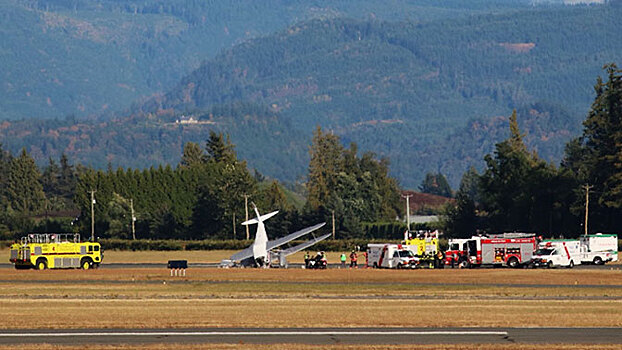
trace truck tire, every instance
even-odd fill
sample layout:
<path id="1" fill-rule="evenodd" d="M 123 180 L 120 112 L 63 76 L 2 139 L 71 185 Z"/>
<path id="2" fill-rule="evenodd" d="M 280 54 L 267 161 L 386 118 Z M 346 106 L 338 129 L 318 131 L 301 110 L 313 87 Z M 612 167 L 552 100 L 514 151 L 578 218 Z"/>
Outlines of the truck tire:
<path id="1" fill-rule="evenodd" d="M 550 260 L 547 264 L 547 268 L 549 268 L 549 269 L 554 267 L 552 260 L 551 262 Z"/>
<path id="2" fill-rule="evenodd" d="M 92 263 L 91 259 L 87 258 L 84 258 L 81 262 L 81 267 L 83 270 L 87 270 L 91 268 L 92 264 Z"/>
<path id="3" fill-rule="evenodd" d="M 48 265 L 47 264 L 47 260 L 44 258 L 39 258 L 36 262 L 36 269 L 40 270 L 44 270 L 47 269 Z"/>
<path id="4" fill-rule="evenodd" d="M 377 269 L 378 267 L 378 266 L 377 262 L 374 262 L 373 264 L 373 268 Z"/>
<path id="5" fill-rule="evenodd" d="M 574 262 L 571 260 L 568 266 L 569 269 L 572 269 L 574 266 Z"/>
<path id="6" fill-rule="evenodd" d="M 512 257 L 507 261 L 507 265 L 512 268 L 516 268 L 519 267 L 519 262 L 517 258 L 516 257 Z"/>
<path id="7" fill-rule="evenodd" d="M 594 256 L 593 263 L 596 265 L 604 265 L 604 262 L 601 257 L 597 256 L 595 258 Z"/>
<path id="8" fill-rule="evenodd" d="M 464 259 L 460 261 L 458 265 L 461 268 L 469 268 L 470 266 L 469 262 L 467 261 L 469 260 Z"/>

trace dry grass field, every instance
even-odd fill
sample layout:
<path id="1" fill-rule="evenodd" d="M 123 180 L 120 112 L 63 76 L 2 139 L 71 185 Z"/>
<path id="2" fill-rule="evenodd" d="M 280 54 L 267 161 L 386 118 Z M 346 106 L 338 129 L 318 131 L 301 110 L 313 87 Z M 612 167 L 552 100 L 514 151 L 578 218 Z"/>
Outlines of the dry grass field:
<path id="1" fill-rule="evenodd" d="M 0 269 L 0 329 L 31 328 L 125 328 L 262 327 L 511 327 L 622 327 L 622 271 L 617 264 L 605 269 L 588 270 L 570 269 L 541 270 L 521 269 L 457 269 L 404 271 L 365 269 L 332 269 L 321 271 L 299 269 L 237 269 L 189 268 L 185 277 L 171 277 L 167 268 L 107 268 L 105 263 L 163 263 L 170 259 L 186 259 L 190 262 L 215 262 L 232 252 L 107 252 L 103 266 L 96 270 L 72 270 L 20 271 L 8 268 Z M 175 349 L 283 349 L 284 345 L 174 345 Z M 546 349 L 612 349 L 620 347 L 594 346 L 546 345 Z M 532 349 L 527 345 L 521 346 L 477 345 L 477 349 Z M 422 349 L 470 349 L 474 346 L 416 346 Z M 127 346 L 121 348 L 156 349 L 173 348 L 169 345 Z M 410 346 L 369 346 L 364 349 L 406 349 Z M 325 349 L 362 349 L 358 346 L 336 345 Z M 287 344 L 287 349 L 310 349 L 314 346 Z M 39 315 L 36 324 L 22 315 Z M 43 350 L 61 348 L 48 345 L 36 347 Z M 115 349 L 119 346 L 89 348 Z"/>
<path id="2" fill-rule="evenodd" d="M 0 320 L 0 328 L 49 328 L 61 323 L 65 327 L 81 328 L 90 327 L 114 328 L 125 327 L 151 328 L 174 327 L 280 327 L 305 326 L 328 327 L 402 326 L 419 327 L 539 327 L 543 326 L 590 327 L 622 327 L 622 270 L 522 270 L 498 269 L 397 271 L 366 269 L 312 271 L 300 269 L 189 269 L 186 277 L 170 277 L 168 270 L 163 268 L 108 269 L 104 267 L 97 270 L 70 270 L 22 271 L 5 269 L 0 276 L 0 309 L 5 317 Z M 43 315 L 37 324 L 15 322 L 23 313 Z M 415 317 L 395 318 L 395 314 L 409 314 Z M 94 321 L 92 315 L 99 315 Z"/>

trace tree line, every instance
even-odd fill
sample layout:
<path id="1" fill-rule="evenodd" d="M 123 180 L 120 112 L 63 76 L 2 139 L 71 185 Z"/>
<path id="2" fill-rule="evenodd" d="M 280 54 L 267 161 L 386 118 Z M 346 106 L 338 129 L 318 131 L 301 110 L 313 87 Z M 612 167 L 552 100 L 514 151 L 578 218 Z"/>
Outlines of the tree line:
<path id="1" fill-rule="evenodd" d="M 509 121 L 510 134 L 509 138 L 497 144 L 494 153 L 485 157 L 486 166 L 480 175 L 474 168 L 466 172 L 456 193 L 456 206 L 447 207 L 446 231 L 451 235 L 466 237 L 480 230 L 491 232 L 517 231 L 541 233 L 547 235 L 575 236 L 586 232 L 617 232 L 622 224 L 622 71 L 614 64 L 605 65 L 608 81 L 598 78 L 594 88 L 596 95 L 583 126 L 583 133 L 566 145 L 564 158 L 558 167 L 541 159 L 535 151 L 528 150 L 524 142 L 524 136 L 519 128 L 515 111 Z M 588 211 L 587 231 L 585 225 L 586 204 Z"/>
<path id="2" fill-rule="evenodd" d="M 257 171 L 251 172 L 245 161 L 238 159 L 234 146 L 227 135 L 211 131 L 204 147 L 192 142 L 185 143 L 181 160 L 177 166 L 166 165 L 141 170 L 126 168 L 100 170 L 80 165 L 71 165 L 64 154 L 59 164 L 52 158 L 42 172 L 24 148 L 17 157 L 0 148 L 0 204 L 4 211 L 0 219 L 0 231 L 4 239 L 11 239 L 28 232 L 55 232 L 62 231 L 78 232 L 89 238 L 93 226 L 95 236 L 102 238 L 147 239 L 245 239 L 247 234 L 240 223 L 246 219 L 246 207 L 250 209 L 249 218 L 254 216 L 251 201 L 263 212 L 278 210 L 282 213 L 270 220 L 271 235 L 280 236 L 304 226 L 336 218 L 336 229 L 340 238 L 360 237 L 364 222 L 392 220 L 400 214 L 398 182 L 388 175 L 388 159 L 378 159 L 372 152 L 358 156 L 356 144 L 352 144 L 349 149 L 342 147 L 338 137 L 317 128 L 310 149 L 309 180 L 306 184 L 307 192 L 306 204 L 297 207 L 294 193 L 276 180 L 268 180 Z"/>
<path id="3" fill-rule="evenodd" d="M 98 237 L 156 239 L 246 239 L 246 233 L 239 224 L 246 219 L 245 202 L 249 198 L 263 211 L 280 210 L 281 214 L 270 220 L 271 234 L 278 236 L 310 224 L 335 219 L 335 227 L 340 238 L 382 237 L 381 225 L 372 223 L 392 222 L 403 214 L 399 183 L 389 175 L 389 160 L 368 152 L 359 155 L 356 142 L 345 148 L 337 135 L 316 127 L 309 151 L 308 180 L 298 191 L 304 193 L 303 205 L 295 205 L 294 193 L 277 181 L 267 181 L 261 173 L 249 170 L 246 162 L 238 159 L 235 147 L 225 134 L 211 131 L 204 147 L 192 142 L 185 143 L 180 163 L 141 170 L 126 168 L 99 170 L 81 165 L 72 165 L 64 154 L 58 163 L 52 158 L 42 172 L 25 149 L 15 156 L 0 147 L 0 233 L 5 240 L 27 232 L 74 231 L 88 236 L 91 229 L 91 206 L 94 212 L 95 233 Z M 598 78 L 594 88 L 596 96 L 583 126 L 583 133 L 566 145 L 564 158 L 559 166 L 547 162 L 525 144 L 525 135 L 520 129 L 516 110 L 509 119 L 509 138 L 495 145 L 495 151 L 484 158 L 486 165 L 481 172 L 472 167 L 463 176 L 453 204 L 447 205 L 441 227 L 449 236 L 466 237 L 478 232 L 534 232 L 548 236 L 570 236 L 585 232 L 586 201 L 589 195 L 588 232 L 616 232 L 622 223 L 622 73 L 615 64 L 606 65 L 607 79 Z M 420 190 L 443 195 L 452 193 L 443 174 L 430 172 L 420 186 Z M 385 229 L 387 236 L 395 236 L 399 226 L 389 225 Z M 76 213 L 71 216 L 56 217 L 58 213 Z"/>

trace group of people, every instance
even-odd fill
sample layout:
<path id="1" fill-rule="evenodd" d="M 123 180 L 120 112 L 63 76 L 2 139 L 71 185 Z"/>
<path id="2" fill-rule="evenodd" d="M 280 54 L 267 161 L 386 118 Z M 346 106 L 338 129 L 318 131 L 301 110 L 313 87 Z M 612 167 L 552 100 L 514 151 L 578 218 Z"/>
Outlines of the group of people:
<path id="1" fill-rule="evenodd" d="M 312 268 L 320 266 L 326 266 L 327 262 L 325 252 L 319 251 L 312 259 L 308 252 L 305 252 L 304 260 L 306 268 Z M 349 256 L 350 261 L 349 268 L 358 268 L 358 255 L 356 251 L 352 250 Z M 347 258 L 348 260 L 346 253 L 341 253 L 340 258 L 341 268 L 346 268 Z M 368 253 L 364 252 L 365 257 L 367 258 L 367 254 Z"/>
<path id="2" fill-rule="evenodd" d="M 305 266 L 306 268 L 310 268 L 323 269 L 327 267 L 327 262 L 325 254 L 326 253 L 322 251 L 318 251 L 315 257 L 311 258 L 308 252 L 305 252 L 304 260 L 305 262 Z"/>
<path id="3" fill-rule="evenodd" d="M 350 268 L 358 268 L 358 256 L 356 252 L 357 251 L 352 250 L 349 257 L 350 257 Z M 342 253 L 340 257 L 341 267 L 341 268 L 345 268 L 346 264 L 347 258 L 345 253 Z"/>

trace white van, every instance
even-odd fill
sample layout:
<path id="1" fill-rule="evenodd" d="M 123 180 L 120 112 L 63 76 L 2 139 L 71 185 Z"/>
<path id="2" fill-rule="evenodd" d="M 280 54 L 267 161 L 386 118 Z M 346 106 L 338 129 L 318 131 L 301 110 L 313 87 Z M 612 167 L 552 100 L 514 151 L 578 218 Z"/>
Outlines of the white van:
<path id="1" fill-rule="evenodd" d="M 565 267 L 572 268 L 576 264 L 581 264 L 579 257 L 578 259 L 579 249 L 579 241 L 570 240 L 552 240 L 550 241 L 544 241 L 539 244 L 537 249 L 534 253 L 530 264 L 535 267 L 545 267 L 549 268 L 558 267 Z"/>
<path id="2" fill-rule="evenodd" d="M 367 249 L 369 266 L 376 268 L 413 268 L 417 267 L 418 260 L 415 256 L 413 252 L 407 249 L 400 244 L 368 244 Z"/>

